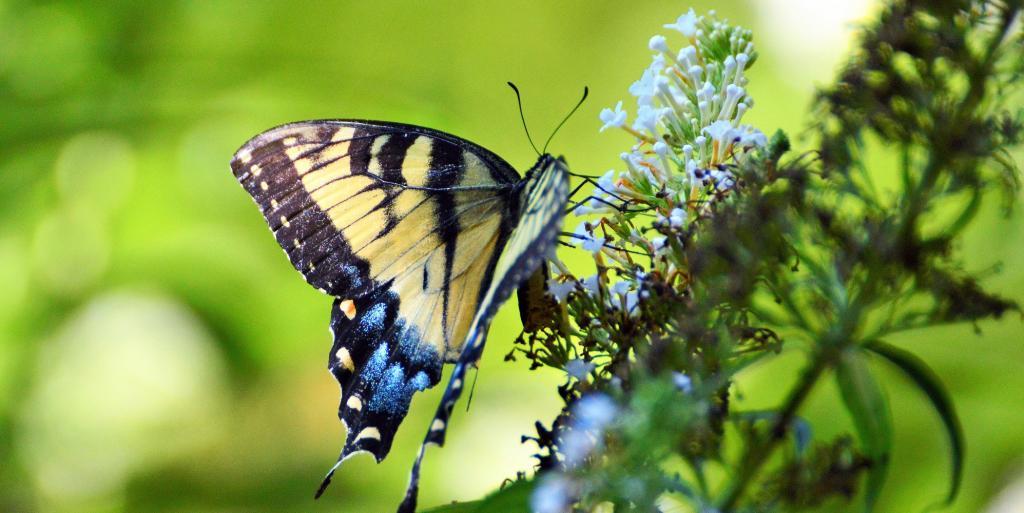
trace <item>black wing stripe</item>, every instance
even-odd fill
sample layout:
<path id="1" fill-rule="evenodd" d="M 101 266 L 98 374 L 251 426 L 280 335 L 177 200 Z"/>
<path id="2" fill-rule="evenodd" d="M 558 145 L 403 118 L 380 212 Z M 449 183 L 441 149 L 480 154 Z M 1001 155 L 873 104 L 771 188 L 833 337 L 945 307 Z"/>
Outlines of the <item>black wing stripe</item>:
<path id="1" fill-rule="evenodd" d="M 428 237 L 423 237 L 410 246 L 397 256 L 394 259 L 389 265 L 381 268 L 381 274 L 387 274 L 396 263 L 402 261 L 402 258 L 411 252 L 419 248 L 421 244 L 435 239 Z M 412 266 L 403 273 L 396 277 L 396 281 L 400 278 L 405 276 L 410 272 L 419 272 L 418 264 L 422 263 L 425 259 L 430 257 L 430 252 L 422 258 L 416 261 L 414 266 Z M 436 227 L 428 233 L 439 233 L 444 227 Z M 485 200 L 477 204 L 489 203 L 493 202 L 493 200 Z M 439 241 L 434 247 L 435 249 L 443 244 L 443 241 Z M 448 219 L 443 224 L 455 222 L 453 219 Z M 465 228 L 467 229 L 485 221 L 481 221 Z"/>
<path id="2" fill-rule="evenodd" d="M 448 315 L 449 309 L 449 286 L 455 257 L 457 240 L 460 228 L 457 216 L 455 212 L 455 199 L 451 192 L 440 192 L 435 195 L 435 221 L 442 227 L 438 234 L 445 245 L 444 285 L 442 316 L 442 332 L 447 335 L 449 323 Z M 433 173 L 428 177 L 427 186 L 441 189 L 455 186 L 462 180 L 462 171 L 465 165 L 462 149 L 446 145 L 433 145 L 431 149 L 430 162 L 430 167 L 437 170 L 448 169 L 459 170 L 455 173 Z M 452 219 L 451 223 L 443 223 L 447 219 Z"/>

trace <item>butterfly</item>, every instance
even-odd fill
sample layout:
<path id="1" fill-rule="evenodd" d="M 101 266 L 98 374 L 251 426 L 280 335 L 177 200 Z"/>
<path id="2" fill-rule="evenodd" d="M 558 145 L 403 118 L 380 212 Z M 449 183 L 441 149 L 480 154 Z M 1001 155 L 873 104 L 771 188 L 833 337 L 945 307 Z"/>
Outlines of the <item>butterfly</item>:
<path id="1" fill-rule="evenodd" d="M 467 371 L 481 356 L 489 325 L 501 304 L 530 277 L 547 271 L 541 266 L 554 250 L 568 200 L 569 174 L 564 159 L 544 153 L 522 178 L 505 160 L 483 147 L 447 133 L 413 125 L 363 120 L 320 120 L 284 124 L 253 137 L 235 153 L 230 166 L 241 185 L 252 196 L 291 263 L 312 286 L 333 297 L 330 324 L 333 340 L 327 367 L 341 386 L 339 416 L 348 433 L 340 456 L 315 495 L 319 497 L 344 459 L 365 451 L 381 462 L 389 452 L 397 429 L 407 413 L 413 394 L 439 384 L 444 363 L 456 364 L 415 462 L 400 513 L 415 510 L 420 467 L 427 444 L 443 445 L 452 408 L 462 392 Z"/>

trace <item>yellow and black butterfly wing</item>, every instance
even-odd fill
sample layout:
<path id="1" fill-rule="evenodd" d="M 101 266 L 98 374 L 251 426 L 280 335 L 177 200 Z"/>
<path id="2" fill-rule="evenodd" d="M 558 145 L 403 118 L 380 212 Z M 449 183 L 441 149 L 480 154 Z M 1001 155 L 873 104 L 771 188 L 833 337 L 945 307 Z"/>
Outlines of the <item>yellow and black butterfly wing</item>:
<path id="1" fill-rule="evenodd" d="M 420 466 L 427 444 L 443 445 L 451 412 L 463 389 L 468 368 L 480 359 L 489 326 L 498 309 L 539 267 L 554 250 L 562 226 L 569 187 L 568 173 L 563 159 L 544 154 L 534 167 L 517 197 L 517 222 L 497 262 L 491 283 L 481 300 L 461 353 L 449 381 L 447 388 L 413 466 L 406 495 L 399 509 L 399 513 L 411 513 L 415 511 Z"/>
<path id="2" fill-rule="evenodd" d="M 450 135 L 420 127 L 367 121 L 313 121 L 284 125 L 254 137 L 237 152 L 231 164 L 235 176 L 255 200 L 290 261 L 309 283 L 334 297 L 330 326 L 335 340 L 329 355 L 329 368 L 341 387 L 339 416 L 349 431 L 339 461 L 360 451 L 372 452 L 379 462 L 389 451 L 395 431 L 407 412 L 413 393 L 438 383 L 443 362 L 457 360 L 515 221 L 512 217 L 519 176 L 507 163 L 483 148 Z"/>

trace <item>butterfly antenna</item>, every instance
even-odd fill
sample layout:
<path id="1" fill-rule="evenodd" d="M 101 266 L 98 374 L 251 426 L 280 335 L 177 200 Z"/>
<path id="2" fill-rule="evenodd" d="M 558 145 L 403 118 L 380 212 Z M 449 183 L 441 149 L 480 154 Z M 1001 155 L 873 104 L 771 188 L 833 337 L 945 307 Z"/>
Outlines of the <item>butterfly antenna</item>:
<path id="1" fill-rule="evenodd" d="M 584 102 L 588 96 L 589 92 L 588 87 L 585 86 L 583 94 L 580 100 L 575 106 L 563 119 L 550 135 L 543 148 L 543 150 L 546 154 L 546 149 L 553 138 L 562 127 L 572 116 Z"/>
<path id="2" fill-rule="evenodd" d="M 520 91 L 510 80 L 507 84 L 511 87 L 515 94 L 517 98 L 517 102 L 522 123 L 523 127 L 531 146 L 538 155 L 542 154 L 537 149 L 536 145 L 533 141 L 528 129 L 523 110 Z"/>

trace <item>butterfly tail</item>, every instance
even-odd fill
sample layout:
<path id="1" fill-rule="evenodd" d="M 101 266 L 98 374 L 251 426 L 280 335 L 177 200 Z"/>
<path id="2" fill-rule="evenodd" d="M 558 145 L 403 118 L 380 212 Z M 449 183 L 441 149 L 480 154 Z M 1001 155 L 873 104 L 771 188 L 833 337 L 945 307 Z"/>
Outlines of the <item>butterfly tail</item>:
<path id="1" fill-rule="evenodd" d="M 336 463 L 328 472 L 321 483 L 316 492 L 314 496 L 315 500 L 320 498 L 326 490 L 330 484 L 334 474 L 340 466 L 344 460 L 344 458 L 340 457 Z"/>

